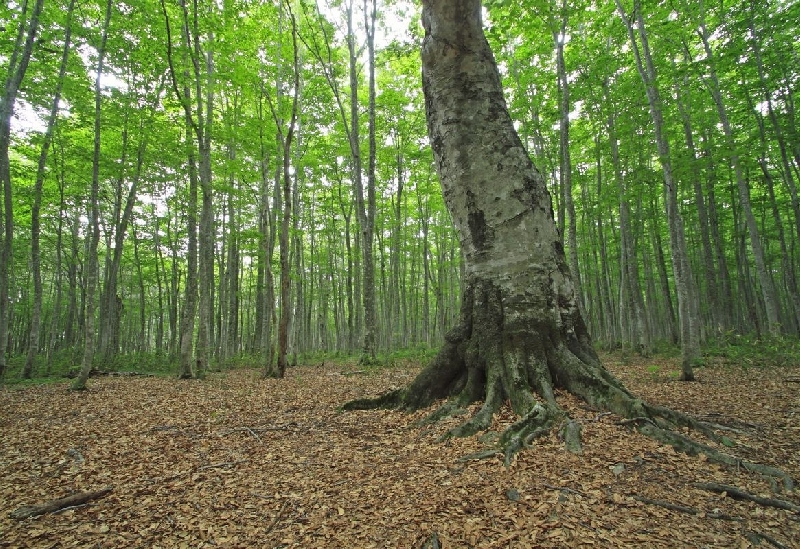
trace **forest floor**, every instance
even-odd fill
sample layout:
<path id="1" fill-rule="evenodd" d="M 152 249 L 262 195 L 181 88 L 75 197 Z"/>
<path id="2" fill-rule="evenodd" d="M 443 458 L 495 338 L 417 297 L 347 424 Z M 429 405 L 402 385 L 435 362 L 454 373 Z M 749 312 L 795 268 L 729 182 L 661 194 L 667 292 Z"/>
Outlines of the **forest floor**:
<path id="1" fill-rule="evenodd" d="M 561 394 L 560 401 L 583 425 L 584 454 L 569 454 L 555 433 L 522 452 L 508 469 L 499 457 L 462 463 L 459 458 L 486 448 L 480 436 L 436 442 L 459 418 L 422 428 L 414 423 L 428 412 L 409 414 L 392 411 L 337 412 L 337 406 L 353 398 L 376 395 L 408 383 L 419 369 L 414 363 L 352 375 L 354 364 L 291 367 L 284 380 L 262 380 L 257 370 L 234 370 L 199 381 L 144 377 L 91 378 L 89 391 L 74 393 L 64 384 L 0 389 L 0 547 L 192 548 L 385 547 L 419 548 L 435 531 L 442 548 L 619 547 L 800 547 L 800 514 L 699 489 L 696 482 L 733 485 L 750 493 L 800 504 L 800 493 L 773 493 L 768 478 L 678 453 L 619 425 L 617 417 L 592 411 L 575 399 Z M 737 443 L 731 451 L 746 459 L 782 468 L 800 480 L 800 366 L 772 369 L 716 364 L 699 369 L 696 384 L 673 381 L 678 365 L 673 359 L 626 359 L 609 354 L 603 357 L 608 368 L 636 393 L 651 400 L 737 429 L 725 434 Z M 112 493 L 83 505 L 21 521 L 8 516 L 18 507 L 113 486 Z M 498 431 L 514 420 L 507 411 L 495 418 Z"/>

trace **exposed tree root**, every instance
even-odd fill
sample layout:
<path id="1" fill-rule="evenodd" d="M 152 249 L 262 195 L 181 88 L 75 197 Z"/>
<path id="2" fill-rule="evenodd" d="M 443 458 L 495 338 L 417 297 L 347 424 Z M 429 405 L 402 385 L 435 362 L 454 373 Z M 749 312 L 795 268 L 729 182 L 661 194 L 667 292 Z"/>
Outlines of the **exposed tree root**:
<path id="1" fill-rule="evenodd" d="M 657 500 L 635 495 L 632 498 L 648 505 L 653 505 L 662 507 L 666 509 L 693 515 L 698 515 L 700 511 L 696 508 L 675 504 L 661 500 Z M 725 514 L 716 512 L 712 512 L 704 515 L 710 518 L 717 519 L 735 521 L 741 521 L 742 519 Z"/>
<path id="2" fill-rule="evenodd" d="M 695 487 L 712 492 L 724 494 L 733 499 L 751 501 L 760 505 L 778 508 L 800 514 L 800 506 L 788 501 L 762 497 L 752 494 L 734 486 L 715 483 L 694 483 Z"/>
<path id="3" fill-rule="evenodd" d="M 712 462 L 738 467 L 780 480 L 787 491 L 794 487 L 790 476 L 777 468 L 748 462 L 693 439 L 679 431 L 688 429 L 701 435 L 716 445 L 733 447 L 733 441 L 716 433 L 715 425 L 665 407 L 648 404 L 632 394 L 602 366 L 590 343 L 579 315 L 574 316 L 572 329 L 556 328 L 526 314 L 509 310 L 508 304 L 501 299 L 501 291 L 490 281 L 473 282 L 465 293 L 460 324 L 447 335 L 445 345 L 431 362 L 406 389 L 393 391 L 373 399 L 358 399 L 343 405 L 344 410 L 393 408 L 411 411 L 427 407 L 441 399 L 447 399 L 423 421 L 429 423 L 462 413 L 468 405 L 483 400 L 481 408 L 471 417 L 445 433 L 441 438 L 470 436 L 490 428 L 494 415 L 504 402 L 508 402 L 519 419 L 502 433 L 494 450 L 482 452 L 480 458 L 501 454 L 509 465 L 516 454 L 539 438 L 558 428 L 567 448 L 574 453 L 581 453 L 580 436 L 581 427 L 555 400 L 555 389 L 559 388 L 579 397 L 600 413 L 611 412 L 622 418 L 620 424 L 631 426 L 642 434 L 690 455 L 703 454 Z"/>
<path id="4" fill-rule="evenodd" d="M 745 535 L 750 542 L 755 546 L 759 545 L 762 540 L 766 541 L 774 547 L 778 549 L 787 549 L 787 546 L 779 542 L 770 536 L 766 534 L 754 531 L 748 531 Z"/>

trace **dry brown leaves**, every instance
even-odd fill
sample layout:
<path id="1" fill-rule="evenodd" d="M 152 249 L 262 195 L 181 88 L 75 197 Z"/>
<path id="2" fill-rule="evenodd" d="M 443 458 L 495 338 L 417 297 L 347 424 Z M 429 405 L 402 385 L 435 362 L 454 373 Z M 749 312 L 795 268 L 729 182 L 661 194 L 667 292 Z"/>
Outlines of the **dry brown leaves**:
<path id="1" fill-rule="evenodd" d="M 725 482 L 759 495 L 772 496 L 768 480 L 681 454 L 616 424 L 617 418 L 590 410 L 573 398 L 562 395 L 561 402 L 583 424 L 584 456 L 568 454 L 555 433 L 521 454 L 509 469 L 498 459 L 461 463 L 458 458 L 485 449 L 479 437 L 435 442 L 458 418 L 427 428 L 413 424 L 425 413 L 373 412 L 337 413 L 336 407 L 351 398 L 375 395 L 406 384 L 416 372 L 414 368 L 386 370 L 371 375 L 343 376 L 341 366 L 291 368 L 285 380 L 261 380 L 256 371 L 234 371 L 203 382 L 148 378 L 92 379 L 89 392 L 69 393 L 66 384 L 1 391 L 0 397 L 0 547 L 204 547 L 418 547 L 434 531 L 445 547 L 747 547 L 774 542 L 794 548 L 800 539 L 800 517 L 789 512 L 739 501 L 692 487 L 695 482 Z M 626 364 L 605 356 L 606 365 L 635 392 L 652 401 L 696 414 L 741 431 L 729 433 L 742 457 L 780 467 L 800 479 L 800 399 L 796 386 L 782 381 L 799 370 L 768 371 L 715 367 L 698 370 L 699 383 L 685 384 L 669 379 L 675 363 L 636 360 Z M 22 505 L 41 503 L 79 491 L 95 490 L 114 485 L 111 495 L 84 506 L 19 522 L 7 515 Z M 698 514 L 679 512 L 646 501 L 690 507 Z M 496 419 L 496 430 L 514 420 L 507 412 Z M 797 494 L 775 496 L 800 504 Z"/>

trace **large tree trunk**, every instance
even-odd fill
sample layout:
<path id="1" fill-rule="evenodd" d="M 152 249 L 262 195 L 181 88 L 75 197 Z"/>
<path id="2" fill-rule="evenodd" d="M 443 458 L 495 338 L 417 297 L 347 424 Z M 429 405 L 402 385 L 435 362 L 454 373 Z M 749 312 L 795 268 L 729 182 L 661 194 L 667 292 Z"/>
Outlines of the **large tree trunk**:
<path id="1" fill-rule="evenodd" d="M 507 397 L 517 415 L 532 419 L 531 427 L 549 427 L 561 413 L 554 399 L 554 384 L 577 384 L 588 397 L 600 380 L 620 391 L 619 384 L 606 374 L 598 361 L 580 313 L 561 241 L 554 222 L 551 200 L 544 179 L 528 157 L 509 117 L 497 68 L 482 31 L 479 0 L 425 2 L 422 20 L 427 34 L 422 49 L 423 78 L 429 134 L 447 206 L 452 214 L 465 259 L 464 295 L 460 324 L 447 335 L 444 349 L 408 390 L 405 405 L 422 406 L 456 391 L 460 393 L 459 405 L 485 398 L 485 408 L 455 435 L 486 428 L 496 407 Z M 533 240 L 519 237 L 523 234 L 533 235 Z M 534 391 L 545 401 L 538 404 Z"/>
<path id="2" fill-rule="evenodd" d="M 555 427 L 563 426 L 569 450 L 580 452 L 579 427 L 555 401 L 555 388 L 561 388 L 585 400 L 592 407 L 617 413 L 645 434 L 689 452 L 706 454 L 712 460 L 733 464 L 742 462 L 673 431 L 672 427 L 693 427 L 714 440 L 721 440 L 709 426 L 683 414 L 642 402 L 631 394 L 600 364 L 581 315 L 544 179 L 528 157 L 509 116 L 496 63 L 482 30 L 480 0 L 423 0 L 424 39 L 422 49 L 423 79 L 429 135 L 445 199 L 460 240 L 465 264 L 461 318 L 446 336 L 443 349 L 407 388 L 372 399 L 357 400 L 344 405 L 345 410 L 381 407 L 421 408 L 448 396 L 448 402 L 432 415 L 432 419 L 449 415 L 480 399 L 485 403 L 475 416 L 447 433 L 451 436 L 467 436 L 490 426 L 493 414 L 506 399 L 520 419 L 499 438 L 499 450 L 505 453 L 507 464 L 518 450 Z M 787 479 L 786 474 L 768 467 L 746 465 Z"/>

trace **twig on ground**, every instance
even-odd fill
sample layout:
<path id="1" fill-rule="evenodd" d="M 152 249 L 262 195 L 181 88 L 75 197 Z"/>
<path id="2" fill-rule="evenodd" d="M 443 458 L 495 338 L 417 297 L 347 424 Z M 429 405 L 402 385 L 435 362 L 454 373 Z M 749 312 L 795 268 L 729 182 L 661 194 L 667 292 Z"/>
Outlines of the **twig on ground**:
<path id="1" fill-rule="evenodd" d="M 207 469 L 220 468 L 224 467 L 229 468 L 241 463 L 247 462 L 247 460 L 236 460 L 238 461 L 223 462 L 202 466 L 197 469 L 197 471 L 201 471 Z"/>
<path id="2" fill-rule="evenodd" d="M 112 492 L 114 487 L 110 486 L 94 492 L 82 492 L 58 499 L 42 504 L 22 506 L 9 514 L 10 517 L 19 520 L 25 519 L 31 517 L 54 512 L 68 507 L 72 507 L 84 504 L 92 500 L 101 498 Z"/>
<path id="3" fill-rule="evenodd" d="M 561 487 L 548 484 L 543 484 L 544 487 L 551 490 L 560 491 L 577 495 L 579 495 L 585 498 L 585 494 L 577 490 L 567 487 Z"/>
<path id="4" fill-rule="evenodd" d="M 260 436 L 250 427 L 245 426 L 241 427 L 229 429 L 220 433 L 220 436 L 224 436 L 236 432 L 246 432 L 255 438 L 261 441 Z"/>
<path id="5" fill-rule="evenodd" d="M 786 546 L 768 535 L 760 532 L 752 531 L 748 531 L 746 537 L 755 545 L 759 545 L 761 540 L 765 540 L 772 545 L 778 549 L 786 549 Z"/>
<path id="6" fill-rule="evenodd" d="M 263 535 L 265 536 L 271 532 L 275 527 L 281 518 L 285 510 L 289 503 L 289 501 L 287 498 L 282 505 L 278 513 L 270 525 L 266 530 Z"/>

